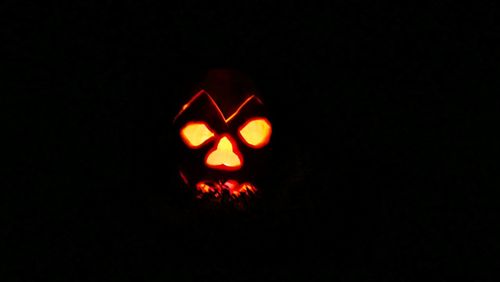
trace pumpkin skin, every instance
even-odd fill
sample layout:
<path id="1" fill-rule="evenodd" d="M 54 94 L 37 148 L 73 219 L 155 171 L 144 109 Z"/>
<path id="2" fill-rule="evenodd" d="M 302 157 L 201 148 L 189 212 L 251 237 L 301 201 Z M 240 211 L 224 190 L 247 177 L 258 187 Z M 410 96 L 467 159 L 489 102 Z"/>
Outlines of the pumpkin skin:
<path id="1" fill-rule="evenodd" d="M 208 200 L 212 202 L 240 202 L 243 198 L 246 202 L 261 194 L 268 163 L 270 158 L 271 146 L 272 124 L 264 104 L 259 96 L 251 80 L 245 75 L 238 71 L 225 69 L 216 69 L 208 71 L 201 82 L 194 87 L 195 91 L 179 111 L 174 119 L 174 126 L 176 142 L 176 156 L 181 180 L 186 185 L 195 198 Z"/>

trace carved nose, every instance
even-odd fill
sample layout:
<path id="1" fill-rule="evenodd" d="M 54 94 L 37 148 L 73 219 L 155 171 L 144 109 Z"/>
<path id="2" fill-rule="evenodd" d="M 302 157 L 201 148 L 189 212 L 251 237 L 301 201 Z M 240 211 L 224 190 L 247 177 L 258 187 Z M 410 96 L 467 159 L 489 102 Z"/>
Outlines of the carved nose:
<path id="1" fill-rule="evenodd" d="M 205 164 L 209 167 L 214 169 L 223 170 L 227 170 L 231 171 L 240 169 L 243 164 L 243 158 L 237 147 L 236 142 L 228 135 L 223 135 L 216 143 L 214 147 L 208 152 L 205 160 Z"/>

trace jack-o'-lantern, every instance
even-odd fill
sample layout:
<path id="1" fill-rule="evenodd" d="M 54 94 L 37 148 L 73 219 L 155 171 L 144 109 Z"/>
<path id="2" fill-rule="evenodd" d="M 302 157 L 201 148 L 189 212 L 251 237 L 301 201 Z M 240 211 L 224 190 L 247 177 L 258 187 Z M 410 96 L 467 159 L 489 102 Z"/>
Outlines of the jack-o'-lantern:
<path id="1" fill-rule="evenodd" d="M 271 144 L 272 124 L 262 100 L 258 95 L 254 86 L 248 77 L 237 71 L 224 69 L 216 69 L 209 71 L 197 85 L 177 114 L 174 119 L 175 138 L 177 139 L 177 159 L 179 166 L 179 175 L 181 180 L 198 199 L 207 199 L 211 202 L 237 202 L 242 199 L 249 200 L 261 194 L 262 172 L 267 169 Z"/>

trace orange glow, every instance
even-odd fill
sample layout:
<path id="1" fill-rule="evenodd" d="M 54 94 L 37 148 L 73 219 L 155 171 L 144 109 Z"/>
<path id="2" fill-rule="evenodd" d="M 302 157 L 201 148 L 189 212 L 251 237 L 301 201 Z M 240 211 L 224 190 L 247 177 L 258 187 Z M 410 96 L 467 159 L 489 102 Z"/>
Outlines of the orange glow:
<path id="1" fill-rule="evenodd" d="M 210 193 L 216 191 L 211 186 L 205 183 L 201 182 L 196 185 L 197 190 L 203 193 Z"/>
<path id="2" fill-rule="evenodd" d="M 226 190 L 232 199 L 236 199 L 243 196 L 249 196 L 258 192 L 258 189 L 252 184 L 248 182 L 245 182 L 241 184 L 237 181 L 233 179 L 230 179 L 223 183 L 219 182 L 219 183 L 211 181 L 201 181 L 197 183 L 196 187 L 197 191 L 203 194 L 212 194 L 216 198 L 220 197 Z M 203 196 L 199 194 L 198 198 L 202 198 Z"/>
<path id="3" fill-rule="evenodd" d="M 214 137 L 213 131 L 209 128 L 207 124 L 203 122 L 189 122 L 181 129 L 180 134 L 185 144 L 191 148 L 198 148 L 209 140 Z"/>
<path id="4" fill-rule="evenodd" d="M 238 150 L 236 144 L 229 135 L 223 135 L 219 140 L 214 148 L 209 151 L 205 160 L 206 165 L 211 168 L 222 170 L 237 170 L 241 168 L 243 163 L 243 159 L 241 154 Z"/>
<path id="5" fill-rule="evenodd" d="M 245 105 L 253 99 L 257 99 L 260 103 L 260 100 L 254 95 L 252 95 L 245 100 L 237 109 L 237 110 L 226 118 L 224 114 L 213 98 L 205 90 L 201 90 L 195 94 L 186 104 L 182 106 L 182 108 L 179 113 L 175 116 L 174 121 L 186 110 L 187 110 L 194 101 L 202 95 L 205 94 L 216 109 L 225 122 L 226 123 L 230 122 L 241 110 Z"/>
<path id="6" fill-rule="evenodd" d="M 241 183 L 239 190 L 240 188 L 240 192 L 244 192 L 246 193 L 250 192 L 255 193 L 257 189 L 251 184 L 247 182 L 246 182 L 242 184 Z"/>
<path id="7" fill-rule="evenodd" d="M 253 185 L 247 182 L 244 183 L 240 185 L 237 184 L 237 181 L 235 186 L 234 184 L 233 187 L 228 187 L 228 190 L 233 198 L 237 198 L 241 196 L 242 195 L 246 195 L 255 194 L 257 190 Z"/>
<path id="8" fill-rule="evenodd" d="M 253 148 L 260 148 L 268 144 L 270 139 L 272 130 L 270 122 L 265 118 L 259 117 L 251 119 L 241 126 L 238 132 L 240 137 L 245 143 L 247 145 Z"/>

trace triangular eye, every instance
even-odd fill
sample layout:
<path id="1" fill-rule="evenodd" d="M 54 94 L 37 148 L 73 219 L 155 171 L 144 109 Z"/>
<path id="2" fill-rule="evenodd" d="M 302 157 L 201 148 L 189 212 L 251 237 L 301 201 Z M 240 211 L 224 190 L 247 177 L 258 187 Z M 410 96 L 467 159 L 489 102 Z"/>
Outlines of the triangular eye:
<path id="1" fill-rule="evenodd" d="M 239 128 L 238 133 L 240 137 L 244 142 L 247 146 L 254 148 L 260 148 L 268 144 L 270 139 L 272 130 L 271 123 L 265 118 L 261 117 L 257 117 L 251 119 L 246 122 Z"/>
<path id="2" fill-rule="evenodd" d="M 182 139 L 187 146 L 191 148 L 198 148 L 200 147 L 214 137 L 214 133 L 205 122 L 198 121 L 196 122 L 188 122 L 180 131 L 180 135 Z"/>

